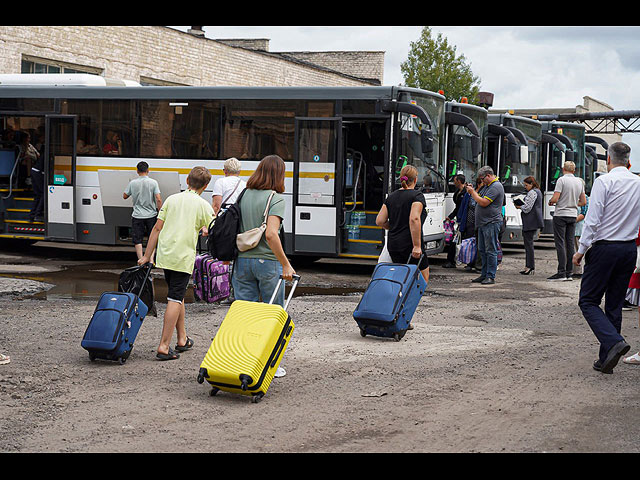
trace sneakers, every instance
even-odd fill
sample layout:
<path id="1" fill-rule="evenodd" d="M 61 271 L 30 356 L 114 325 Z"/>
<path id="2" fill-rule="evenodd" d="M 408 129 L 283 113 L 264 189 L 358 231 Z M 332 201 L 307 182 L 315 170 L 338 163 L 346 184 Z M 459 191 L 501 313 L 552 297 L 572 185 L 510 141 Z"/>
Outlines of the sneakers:
<path id="1" fill-rule="evenodd" d="M 481 276 L 472 280 L 472 283 L 481 283 L 487 278 Z"/>
<path id="2" fill-rule="evenodd" d="M 487 277 L 488 278 L 486 278 L 480 282 L 482 286 L 483 285 L 491 285 L 495 284 L 495 279 Z"/>
<path id="3" fill-rule="evenodd" d="M 568 277 L 564 274 L 557 273 L 547 278 L 547 281 L 566 281 L 571 280 L 571 277 Z"/>

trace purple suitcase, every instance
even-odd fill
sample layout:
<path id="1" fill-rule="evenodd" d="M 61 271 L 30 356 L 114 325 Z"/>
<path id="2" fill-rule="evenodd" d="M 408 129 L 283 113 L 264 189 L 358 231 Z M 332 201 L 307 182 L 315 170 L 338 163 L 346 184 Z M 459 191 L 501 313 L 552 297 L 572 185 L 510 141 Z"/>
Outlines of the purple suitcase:
<path id="1" fill-rule="evenodd" d="M 196 300 L 211 303 L 222 301 L 230 296 L 230 285 L 229 266 L 207 254 L 197 255 L 195 262 L 193 278 L 194 288 L 194 293 Z"/>

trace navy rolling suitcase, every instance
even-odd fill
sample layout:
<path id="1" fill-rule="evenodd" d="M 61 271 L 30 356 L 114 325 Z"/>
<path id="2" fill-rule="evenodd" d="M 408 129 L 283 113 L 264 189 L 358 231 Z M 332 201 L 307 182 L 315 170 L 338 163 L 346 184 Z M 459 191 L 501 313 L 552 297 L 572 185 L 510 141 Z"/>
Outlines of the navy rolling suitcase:
<path id="1" fill-rule="evenodd" d="M 120 292 L 108 292 L 103 294 L 99 301 L 84 335 L 81 346 L 89 352 L 90 360 L 102 359 L 116 361 L 123 365 L 129 357 L 134 347 L 134 343 L 143 321 L 149 310 L 144 302 L 140 300 L 140 295 L 150 275 L 153 266 L 149 264 L 145 266 L 147 271 L 139 294 Z"/>
<path id="2" fill-rule="evenodd" d="M 366 290 L 353 315 L 359 327 L 362 336 L 371 335 L 381 337 L 393 338 L 397 341 L 401 340 L 407 332 L 413 316 L 427 285 L 417 265 L 389 263 L 380 263 L 376 267 Z"/>

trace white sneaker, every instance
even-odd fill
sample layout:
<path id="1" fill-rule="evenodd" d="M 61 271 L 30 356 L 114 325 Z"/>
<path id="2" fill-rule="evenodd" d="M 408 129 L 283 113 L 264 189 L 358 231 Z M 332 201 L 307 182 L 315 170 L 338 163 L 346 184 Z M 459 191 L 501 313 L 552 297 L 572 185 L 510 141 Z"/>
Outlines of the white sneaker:
<path id="1" fill-rule="evenodd" d="M 286 376 L 286 371 L 284 368 L 280 367 L 278 367 L 278 368 L 275 374 L 274 373 L 274 378 L 281 378 L 285 376 Z"/>

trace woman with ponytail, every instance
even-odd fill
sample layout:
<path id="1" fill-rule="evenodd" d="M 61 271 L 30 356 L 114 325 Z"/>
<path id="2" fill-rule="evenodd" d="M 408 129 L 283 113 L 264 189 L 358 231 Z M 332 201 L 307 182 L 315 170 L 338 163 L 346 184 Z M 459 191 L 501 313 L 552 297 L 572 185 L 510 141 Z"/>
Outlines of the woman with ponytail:
<path id="1" fill-rule="evenodd" d="M 391 258 L 394 263 L 406 263 L 411 259 L 419 261 L 419 268 L 425 280 L 429 282 L 429 261 L 424 250 L 423 235 L 423 225 L 427 217 L 426 202 L 423 194 L 415 188 L 418 176 L 418 172 L 415 167 L 408 165 L 401 170 L 400 177 L 402 188 L 390 194 L 385 201 L 378 215 L 376 222 L 378 226 L 388 230 L 387 249 Z"/>

